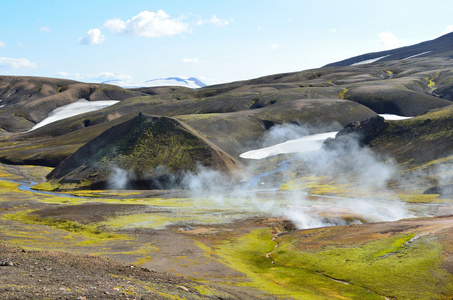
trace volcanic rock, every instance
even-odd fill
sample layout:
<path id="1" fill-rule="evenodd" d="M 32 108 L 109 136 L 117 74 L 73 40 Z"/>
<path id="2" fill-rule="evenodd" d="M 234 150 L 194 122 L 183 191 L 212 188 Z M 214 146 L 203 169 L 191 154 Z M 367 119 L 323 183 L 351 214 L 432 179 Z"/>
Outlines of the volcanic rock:
<path id="1" fill-rule="evenodd" d="M 335 139 L 329 138 L 323 142 L 323 146 L 328 149 L 332 149 L 336 148 L 341 145 L 344 145 L 352 141 L 356 141 L 358 145 L 362 147 L 369 144 L 371 141 L 377 137 L 386 129 L 387 125 L 382 117 L 378 115 L 377 116 L 361 121 L 349 123 L 341 130 L 336 134 Z"/>
<path id="2" fill-rule="evenodd" d="M 208 141 L 181 121 L 171 118 L 150 116 L 141 113 L 134 118 L 109 129 L 82 147 L 72 155 L 59 164 L 46 178 L 63 183 L 74 183 L 81 184 L 86 188 L 132 188 L 159 189 L 173 187 L 179 183 L 184 172 L 196 173 L 197 169 L 201 166 L 219 171 L 229 179 L 234 180 L 239 179 L 238 174 L 242 168 L 242 164 Z M 112 182 L 114 177 L 123 184 Z"/>
<path id="3" fill-rule="evenodd" d="M 446 185 L 436 186 L 426 189 L 423 193 L 424 194 L 438 194 L 442 197 L 447 197 L 449 198 L 453 196 L 453 186 L 451 183 L 450 185 Z"/>

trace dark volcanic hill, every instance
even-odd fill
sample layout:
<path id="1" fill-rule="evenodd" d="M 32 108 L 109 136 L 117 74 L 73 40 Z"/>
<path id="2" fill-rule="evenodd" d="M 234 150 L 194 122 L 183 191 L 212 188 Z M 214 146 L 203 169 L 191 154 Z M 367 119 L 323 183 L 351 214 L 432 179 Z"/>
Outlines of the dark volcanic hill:
<path id="1" fill-rule="evenodd" d="M 381 62 L 396 60 L 404 60 L 419 57 L 453 57 L 453 49 L 452 44 L 453 36 L 453 32 L 430 41 L 423 42 L 418 44 L 395 49 L 365 54 L 350 58 L 337 62 L 328 64 L 324 67 L 329 67 L 350 66 L 354 64 L 366 63 L 367 60 L 373 60 Z"/>
<path id="2" fill-rule="evenodd" d="M 167 188 L 172 184 L 177 185 L 185 171 L 196 173 L 199 165 L 215 170 L 228 175 L 230 179 L 237 180 L 242 164 L 208 141 L 182 122 L 172 118 L 148 116 L 140 113 L 135 118 L 110 128 L 81 148 L 61 163 L 49 174 L 48 178 L 63 183 L 77 183 L 86 188 L 127 188 L 144 188 L 148 189 L 161 188 Z M 122 178 L 116 179 L 112 177 L 119 170 L 124 170 Z M 123 184 L 118 184 L 115 180 L 123 181 Z M 128 177 L 127 183 L 124 176 Z"/>

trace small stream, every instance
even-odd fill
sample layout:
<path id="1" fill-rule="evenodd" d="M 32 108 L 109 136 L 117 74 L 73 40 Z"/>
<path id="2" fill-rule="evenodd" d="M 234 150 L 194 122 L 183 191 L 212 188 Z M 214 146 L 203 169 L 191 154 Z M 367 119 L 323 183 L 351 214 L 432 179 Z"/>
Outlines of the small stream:
<path id="1" fill-rule="evenodd" d="M 285 160 L 280 163 L 279 163 L 277 168 L 271 171 L 259 174 L 251 178 L 247 183 L 247 187 L 256 188 L 262 178 L 274 174 L 278 172 L 284 171 L 289 168 L 289 163 L 292 161 L 298 160 L 298 158 L 293 158 L 295 159 L 291 159 Z M 275 188 L 277 191 L 283 183 L 276 183 L 277 185 Z"/>
<path id="2" fill-rule="evenodd" d="M 13 181 L 15 180 L 0 179 L 2 181 L 6 181 L 15 183 L 19 184 L 18 188 L 20 191 L 31 192 L 34 194 L 36 193 L 41 194 L 63 197 L 74 198 L 86 198 L 84 197 L 76 196 L 74 195 L 57 192 L 44 191 L 38 190 L 33 189 L 32 187 L 38 183 L 34 181 L 27 182 Z"/>

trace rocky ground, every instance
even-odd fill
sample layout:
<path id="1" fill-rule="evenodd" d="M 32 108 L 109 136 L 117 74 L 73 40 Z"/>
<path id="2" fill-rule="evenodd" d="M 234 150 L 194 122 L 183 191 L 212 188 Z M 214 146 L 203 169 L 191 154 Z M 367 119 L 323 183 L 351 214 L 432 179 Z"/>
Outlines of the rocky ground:
<path id="1" fill-rule="evenodd" d="M 174 276 L 167 274 L 154 272 L 147 269 L 121 263 L 117 261 L 105 259 L 96 256 L 82 255 L 75 255 L 63 252 L 31 251 L 12 246 L 0 245 L 1 284 L 0 293 L 3 299 L 132 299 L 167 299 L 171 297 L 192 298 L 213 298 L 217 299 L 221 297 L 204 297 L 191 287 L 195 284 L 181 277 Z"/>

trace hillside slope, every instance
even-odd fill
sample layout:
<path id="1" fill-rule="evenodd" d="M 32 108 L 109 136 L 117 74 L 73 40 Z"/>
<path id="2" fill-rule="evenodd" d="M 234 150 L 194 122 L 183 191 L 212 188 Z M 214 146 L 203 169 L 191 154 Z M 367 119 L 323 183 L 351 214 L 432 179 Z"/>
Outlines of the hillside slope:
<path id="1" fill-rule="evenodd" d="M 0 128 L 9 132 L 19 132 L 28 130 L 36 124 L 46 118 L 54 109 L 77 101 L 83 98 L 91 101 L 102 100 L 122 100 L 141 95 L 141 93 L 127 90 L 114 86 L 83 83 L 71 80 L 36 77 L 4 76 L 0 76 L 0 97 L 1 101 L 0 122 Z"/>
<path id="2" fill-rule="evenodd" d="M 365 54 L 346 59 L 338 62 L 330 63 L 324 67 L 350 66 L 356 64 L 364 64 L 377 61 L 382 62 L 396 60 L 405 60 L 417 57 L 431 57 L 438 56 L 447 57 L 453 55 L 452 42 L 453 36 L 453 32 L 437 38 L 433 40 L 427 41 L 414 45 L 383 51 Z"/>
<path id="3" fill-rule="evenodd" d="M 209 142 L 182 122 L 166 117 L 154 117 L 140 114 L 136 117 L 109 129 L 82 147 L 76 152 L 61 163 L 49 174 L 48 178 L 63 183 L 74 183 L 93 188 L 103 188 L 107 187 L 119 189 L 128 187 L 152 189 L 157 188 L 167 188 L 173 185 L 177 186 L 182 178 L 184 172 L 197 172 L 198 165 L 211 168 L 229 176 L 232 180 L 236 180 L 243 165 Z M 117 178 L 113 177 L 119 172 L 123 174 Z"/>

